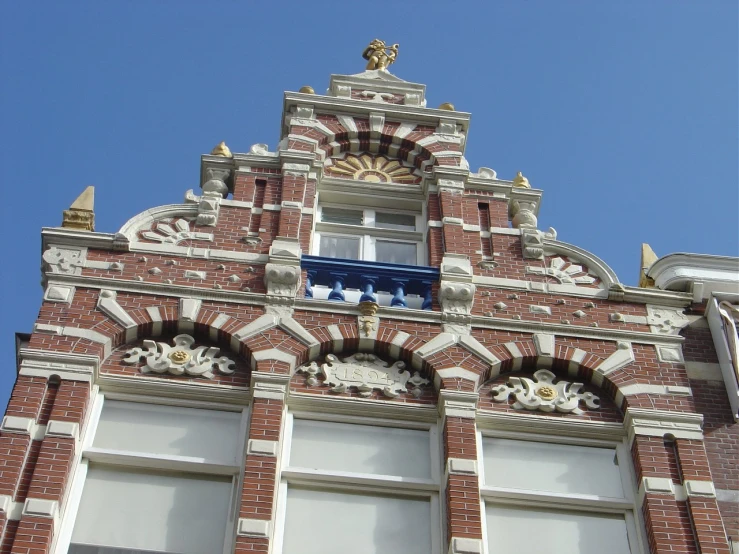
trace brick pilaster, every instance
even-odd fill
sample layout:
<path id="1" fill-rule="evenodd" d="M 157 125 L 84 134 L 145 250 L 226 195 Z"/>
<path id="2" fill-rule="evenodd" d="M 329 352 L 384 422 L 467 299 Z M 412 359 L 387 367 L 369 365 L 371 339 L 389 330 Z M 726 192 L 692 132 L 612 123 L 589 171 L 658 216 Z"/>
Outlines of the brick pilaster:
<path id="1" fill-rule="evenodd" d="M 252 375 L 251 387 L 253 391 L 249 428 L 235 548 L 234 553 L 268 552 L 274 529 L 276 494 L 279 479 L 278 470 L 279 448 L 283 425 L 289 374 L 280 375 L 254 371 Z"/>
<path id="2" fill-rule="evenodd" d="M 479 477 L 477 466 L 477 449 L 475 417 L 477 393 L 471 393 L 442 390 L 440 394 L 439 405 L 443 422 L 443 435 L 445 458 L 445 487 L 444 496 L 447 528 L 446 536 L 449 553 L 482 552 L 482 524 L 480 508 Z"/>

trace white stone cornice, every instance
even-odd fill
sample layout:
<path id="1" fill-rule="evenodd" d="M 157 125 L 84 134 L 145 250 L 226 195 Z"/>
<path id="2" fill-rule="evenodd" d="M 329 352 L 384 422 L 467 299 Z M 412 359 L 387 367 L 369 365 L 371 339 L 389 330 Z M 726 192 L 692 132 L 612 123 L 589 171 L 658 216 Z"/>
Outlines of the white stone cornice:
<path id="1" fill-rule="evenodd" d="M 368 403 L 365 399 L 318 395 L 319 394 L 291 392 L 287 401 L 291 410 L 327 414 L 344 415 L 358 417 L 396 419 L 406 421 L 433 423 L 437 422 L 439 415 L 437 408 L 426 405 L 410 403 L 401 403 L 391 400 L 374 400 Z"/>
<path id="2" fill-rule="evenodd" d="M 468 419 L 475 419 L 476 415 L 476 407 L 479 395 L 475 392 L 454 391 L 452 390 L 443 389 L 439 391 L 439 412 L 442 419 L 449 417 L 458 417 Z"/>
<path id="3" fill-rule="evenodd" d="M 132 395 L 138 398 L 145 396 L 149 396 L 153 398 L 173 398 L 201 402 L 208 402 L 227 405 L 246 406 L 252 395 L 246 386 L 237 386 L 223 385 L 200 380 L 189 380 L 177 381 L 171 380 L 142 378 L 102 373 L 96 377 L 95 384 L 99 385 L 101 391 L 108 393 L 115 393 L 123 395 Z"/>
<path id="4" fill-rule="evenodd" d="M 251 375 L 251 381 L 250 388 L 252 392 L 252 397 L 257 398 L 281 400 L 284 401 L 288 393 L 288 387 L 290 380 L 290 374 L 278 374 L 255 371 Z"/>
<path id="5" fill-rule="evenodd" d="M 634 439 L 636 435 L 659 437 L 672 437 L 682 439 L 688 439 L 703 440 L 703 432 L 702 428 L 703 416 L 700 414 L 659 410 L 652 410 L 640 408 L 628 408 L 624 420 L 624 425 L 628 433 L 630 444 Z"/>
<path id="6" fill-rule="evenodd" d="M 623 425 L 619 423 L 555 418 L 545 415 L 498 412 L 478 409 L 476 421 L 478 428 L 527 433 L 535 432 L 549 435 L 608 440 L 623 440 L 625 433 Z"/>
<path id="7" fill-rule="evenodd" d="M 665 256 L 657 260 L 647 271 L 647 275 L 654 279 L 655 285 L 661 289 L 667 289 L 691 292 L 690 287 L 693 283 L 699 282 L 703 284 L 701 291 L 701 297 L 694 300 L 699 301 L 713 292 L 725 292 L 736 293 L 739 289 L 739 258 L 734 257 L 699 254 L 677 253 Z"/>
<path id="8" fill-rule="evenodd" d="M 127 251 L 127 245 L 128 239 L 124 236 L 117 233 L 105 233 L 84 231 L 67 228 L 58 228 L 42 227 L 42 250 L 46 250 L 50 244 L 83 248 L 91 248 L 99 250 L 118 251 Z"/>
<path id="9" fill-rule="evenodd" d="M 91 381 L 93 373 L 97 371 L 100 363 L 98 356 L 23 348 L 18 351 L 20 367 L 19 373 L 23 375 L 47 377 L 58 374 L 63 380 Z"/>

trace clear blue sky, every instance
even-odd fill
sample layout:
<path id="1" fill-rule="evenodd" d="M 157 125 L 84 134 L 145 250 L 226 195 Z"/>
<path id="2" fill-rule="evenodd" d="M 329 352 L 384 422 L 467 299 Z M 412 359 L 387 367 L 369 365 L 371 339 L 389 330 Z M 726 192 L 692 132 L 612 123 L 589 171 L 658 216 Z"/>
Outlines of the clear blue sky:
<path id="1" fill-rule="evenodd" d="M 556 227 L 560 239 L 590 250 L 606 261 L 626 284 L 636 285 L 641 242 L 649 242 L 659 256 L 679 251 L 739 256 L 738 97 L 738 9 L 736 0 L 525 1 L 431 2 L 258 2 L 118 1 L 0 2 L 0 176 L 4 193 L 1 220 L 5 254 L 1 285 L 4 316 L 0 322 L 0 410 L 4 407 L 15 377 L 13 332 L 30 332 L 40 304 L 40 227 L 60 225 L 62 212 L 89 183 L 96 186 L 96 230 L 114 233 L 133 215 L 152 206 L 181 202 L 186 189 L 198 188 L 199 158 L 221 140 L 240 153 L 259 141 L 277 146 L 283 93 L 308 84 L 323 92 L 332 73 L 351 74 L 363 71 L 362 50 L 373 37 L 400 43 L 400 56 L 391 71 L 402 79 L 426 84 L 429 107 L 448 101 L 473 114 L 466 155 L 473 170 L 486 165 L 508 179 L 521 169 L 544 195 L 539 228 Z"/>

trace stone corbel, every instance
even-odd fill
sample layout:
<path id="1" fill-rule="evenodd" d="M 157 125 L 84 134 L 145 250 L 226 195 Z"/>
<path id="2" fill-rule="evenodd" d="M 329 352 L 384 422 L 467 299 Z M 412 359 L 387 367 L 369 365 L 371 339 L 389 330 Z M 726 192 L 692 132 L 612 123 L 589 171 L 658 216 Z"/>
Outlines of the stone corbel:
<path id="1" fill-rule="evenodd" d="M 285 298 L 295 298 L 301 282 L 301 270 L 300 266 L 287 265 L 272 263 L 268 263 L 265 267 L 265 283 L 267 290 L 267 294 L 271 296 Z"/>
<path id="2" fill-rule="evenodd" d="M 439 294 L 439 302 L 444 313 L 469 315 L 473 304 L 476 287 L 473 283 L 462 283 L 458 282 L 442 281 Z"/>
<path id="3" fill-rule="evenodd" d="M 207 168 L 205 171 L 206 180 L 201 186 L 203 192 L 198 204 L 198 214 L 196 224 L 202 226 L 214 226 L 217 224 L 221 200 L 228 194 L 229 190 L 226 181 L 229 177 L 231 172 L 230 169 L 222 168 Z"/>

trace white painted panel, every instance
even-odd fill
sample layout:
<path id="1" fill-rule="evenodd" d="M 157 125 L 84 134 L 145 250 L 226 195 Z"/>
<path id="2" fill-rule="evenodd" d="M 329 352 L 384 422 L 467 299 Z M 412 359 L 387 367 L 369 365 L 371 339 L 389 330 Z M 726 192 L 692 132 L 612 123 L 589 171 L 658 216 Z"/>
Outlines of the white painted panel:
<path id="1" fill-rule="evenodd" d="M 623 498 L 624 496 L 615 448 L 606 448 L 515 440 L 496 438 L 483 438 L 483 455 L 485 482 L 486 486 L 492 486 L 567 494 L 586 494 L 617 498 Z"/>
<path id="2" fill-rule="evenodd" d="M 507 507 L 488 504 L 486 508 L 488 547 L 489 554 L 500 553 L 533 554 L 627 554 L 631 552 L 628 541 L 627 528 L 624 516 L 619 514 L 599 514 L 560 510 L 542 510 L 525 507 Z"/>
<path id="3" fill-rule="evenodd" d="M 289 466 L 334 471 L 388 475 L 418 478 L 431 478 L 430 460 L 430 441 L 429 432 L 425 430 L 406 429 L 316 421 L 296 418 L 293 425 L 293 433 Z"/>
<path id="4" fill-rule="evenodd" d="M 231 489 L 231 478 L 192 477 L 187 475 L 107 469 L 92 466 L 88 472 L 71 541 L 75 545 L 103 546 L 124 549 L 190 554 L 217 553 L 223 550 Z M 89 549 L 76 549 L 72 547 L 69 552 L 88 553 Z"/>
<path id="5" fill-rule="evenodd" d="M 316 491 L 290 487 L 287 494 L 287 506 L 283 547 L 282 554 L 428 554 L 431 550 L 431 507 L 428 499 L 413 499 Z"/>
<path id="6" fill-rule="evenodd" d="M 237 464 L 237 449 L 241 443 L 240 431 L 241 413 L 117 401 L 105 400 L 102 412 L 93 443 L 93 447 L 153 454 L 187 456 L 219 461 L 226 464 Z"/>

